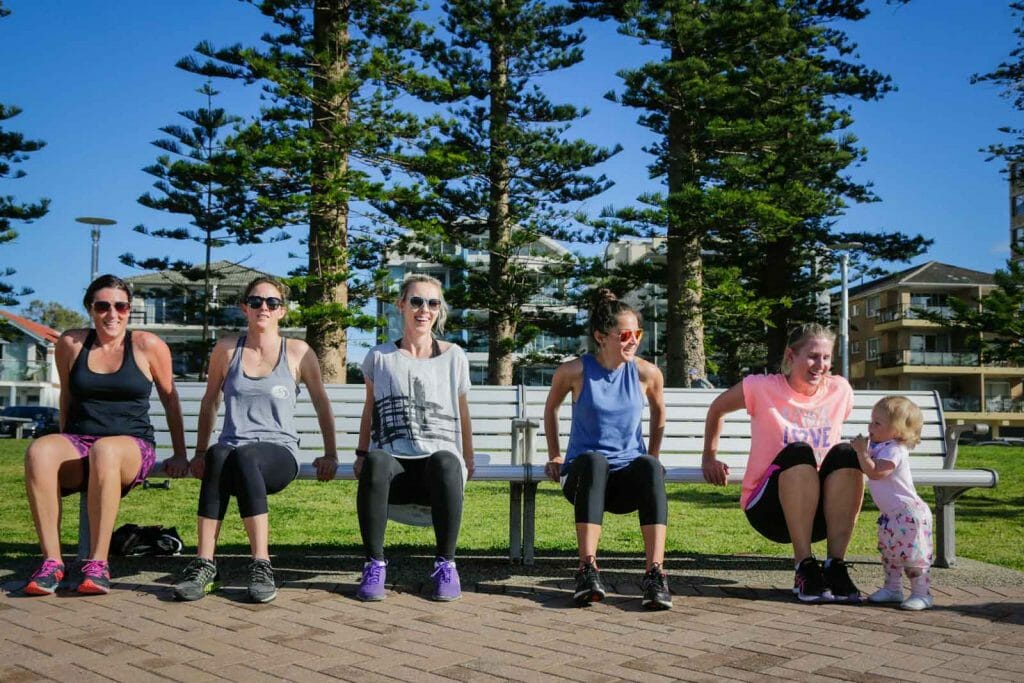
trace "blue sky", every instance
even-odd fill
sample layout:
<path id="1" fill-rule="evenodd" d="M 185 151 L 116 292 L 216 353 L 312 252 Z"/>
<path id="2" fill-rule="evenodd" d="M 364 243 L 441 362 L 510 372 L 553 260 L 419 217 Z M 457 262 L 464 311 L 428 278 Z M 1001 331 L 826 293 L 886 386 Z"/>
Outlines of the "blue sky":
<path id="1" fill-rule="evenodd" d="M 48 144 L 21 166 L 29 175 L 17 181 L 0 181 L 0 192 L 25 200 L 51 197 L 51 212 L 36 223 L 22 227 L 17 241 L 0 247 L 0 266 L 14 266 L 19 272 L 12 280 L 36 290 L 32 296 L 77 308 L 89 276 L 91 242 L 87 228 L 73 221 L 76 216 L 105 216 L 119 222 L 102 234 L 100 272 L 134 275 L 116 259 L 124 251 L 141 256 L 164 254 L 201 261 L 200 244 L 177 244 L 138 235 L 130 229 L 141 222 L 151 227 L 175 225 L 172 217 L 141 207 L 135 199 L 151 187 L 151 178 L 140 169 L 156 160 L 160 126 L 183 121 L 176 112 L 201 106 L 198 78 L 173 67 L 203 38 L 216 44 L 253 43 L 266 26 L 256 9 L 235 0 L 148 0 L 144 2 L 5 0 L 12 15 L 0 21 L 0 102 L 20 106 L 25 112 L 5 125 Z M 999 139 L 998 126 L 1020 123 L 1020 116 L 993 86 L 970 86 L 970 75 L 992 69 L 1011 52 L 1013 18 L 1005 0 L 915 0 L 905 7 L 891 7 L 878 0 L 869 19 L 849 28 L 863 62 L 891 75 L 899 90 L 879 102 L 856 104 L 854 132 L 869 151 L 868 161 L 854 172 L 859 180 L 872 182 L 882 202 L 850 209 L 839 224 L 852 229 L 897 229 L 933 237 L 935 245 L 918 263 L 932 259 L 989 272 L 1003 265 L 1008 256 L 1009 208 L 1007 182 L 996 162 L 987 163 L 979 148 Z M 641 50 L 607 24 L 589 24 L 586 63 L 543 83 L 560 99 L 591 107 L 591 115 L 575 128 L 576 135 L 607 145 L 621 143 L 626 149 L 602 168 L 618 185 L 580 207 L 595 213 L 607 204 L 624 205 L 640 193 L 654 188 L 645 169 L 651 158 L 639 149 L 650 137 L 636 122 L 636 113 L 603 100 L 603 93 L 620 85 L 615 70 L 643 61 Z M 252 267 L 282 273 L 295 265 L 286 252 L 302 249 L 296 244 L 220 249 L 219 256 L 244 261 Z M 232 83 L 220 83 L 222 106 L 239 115 L 254 111 L 256 90 Z"/>

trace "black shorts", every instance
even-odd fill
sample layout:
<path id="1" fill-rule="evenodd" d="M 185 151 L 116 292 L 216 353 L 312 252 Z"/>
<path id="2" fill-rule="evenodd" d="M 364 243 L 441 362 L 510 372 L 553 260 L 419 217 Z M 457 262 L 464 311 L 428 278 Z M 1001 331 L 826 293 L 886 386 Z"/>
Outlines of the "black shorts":
<path id="1" fill-rule="evenodd" d="M 808 444 L 800 442 L 789 444 L 778 454 L 762 477 L 745 509 L 745 513 L 752 527 L 766 538 L 779 543 L 790 543 L 791 539 L 779 496 L 778 480 L 781 473 L 793 466 L 806 464 L 817 467 L 813 448 Z M 818 471 L 819 479 L 819 501 L 812 528 L 812 543 L 823 540 L 828 536 L 824 512 L 824 481 L 833 471 L 849 468 L 861 471 L 856 453 L 848 443 L 841 443 L 832 447 L 826 455 Z"/>

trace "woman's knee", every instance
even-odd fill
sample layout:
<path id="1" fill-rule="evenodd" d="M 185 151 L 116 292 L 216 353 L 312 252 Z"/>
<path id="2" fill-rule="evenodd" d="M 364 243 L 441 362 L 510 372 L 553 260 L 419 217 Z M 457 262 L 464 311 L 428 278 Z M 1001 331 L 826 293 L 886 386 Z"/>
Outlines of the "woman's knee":
<path id="1" fill-rule="evenodd" d="M 606 474 L 609 470 L 609 464 L 605 456 L 596 452 L 588 451 L 577 456 L 573 461 L 572 466 L 580 472 L 581 476 Z"/>
<path id="2" fill-rule="evenodd" d="M 99 439 L 89 448 L 89 462 L 90 472 L 98 476 L 120 471 L 126 459 L 131 456 L 123 444 L 110 439 Z"/>
<path id="3" fill-rule="evenodd" d="M 441 478 L 457 475 L 461 478 L 462 465 L 458 456 L 450 451 L 437 451 L 430 455 L 427 462 L 427 466 L 430 471 L 436 475 L 443 477 Z"/>
<path id="4" fill-rule="evenodd" d="M 32 442 L 26 450 L 24 463 L 26 476 L 38 476 L 50 473 L 56 473 L 63 459 L 60 446 L 46 436 Z"/>
<path id="5" fill-rule="evenodd" d="M 638 457 L 631 466 L 636 468 L 641 479 L 646 482 L 649 482 L 655 485 L 664 485 L 664 469 L 660 461 L 655 457 L 648 455 L 644 455 Z"/>
<path id="6" fill-rule="evenodd" d="M 359 482 L 369 484 L 387 484 L 390 479 L 389 474 L 393 457 L 385 451 L 376 449 L 372 449 L 363 459 L 362 467 L 359 476 Z"/>

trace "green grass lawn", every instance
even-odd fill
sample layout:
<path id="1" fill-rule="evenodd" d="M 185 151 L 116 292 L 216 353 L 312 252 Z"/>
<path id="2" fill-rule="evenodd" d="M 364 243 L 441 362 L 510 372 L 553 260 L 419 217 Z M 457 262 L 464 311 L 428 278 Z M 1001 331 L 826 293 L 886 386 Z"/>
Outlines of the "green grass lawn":
<path id="1" fill-rule="evenodd" d="M 1024 560 L 1018 548 L 1024 531 L 1024 449 L 997 447 L 962 447 L 960 466 L 993 468 L 1000 473 L 1000 485 L 994 490 L 973 489 L 957 502 L 957 555 L 1024 571 Z M 272 552 L 303 555 L 312 550 L 349 554 L 362 552 L 355 510 L 356 483 L 298 481 L 270 499 Z M 738 506 L 739 487 L 715 488 L 705 485 L 669 485 L 669 555 L 725 555 L 736 554 L 789 555 L 786 547 L 766 541 L 750 528 Z M 38 555 L 37 543 L 24 491 L 22 461 L 27 441 L 0 440 L 0 556 L 5 562 Z M 502 555 L 508 552 L 508 484 L 478 483 L 468 485 L 459 548 L 462 555 Z M 200 482 L 193 480 L 172 481 L 171 490 L 153 489 L 133 491 L 122 504 L 118 523 L 176 525 L 187 546 L 195 548 L 194 518 Z M 537 554 L 575 555 L 572 508 L 553 483 L 544 483 L 537 492 Z M 601 555 L 643 555 L 635 514 L 621 516 L 607 515 Z M 387 533 L 388 549 L 430 553 L 433 545 L 433 530 L 391 523 Z M 874 509 L 868 495 L 850 552 L 851 555 L 875 555 Z M 224 524 L 221 547 L 224 552 L 246 553 L 248 545 L 235 508 L 231 508 Z M 69 554 L 73 554 L 78 525 L 78 497 L 67 498 L 62 532 Z M 823 546 L 815 551 L 823 557 Z M 930 490 L 925 499 L 932 503 Z"/>

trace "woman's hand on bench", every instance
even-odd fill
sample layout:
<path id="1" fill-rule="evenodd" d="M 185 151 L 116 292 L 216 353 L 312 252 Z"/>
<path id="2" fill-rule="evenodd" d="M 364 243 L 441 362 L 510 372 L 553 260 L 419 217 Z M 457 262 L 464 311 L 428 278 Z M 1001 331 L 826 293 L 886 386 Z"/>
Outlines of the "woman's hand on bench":
<path id="1" fill-rule="evenodd" d="M 313 465 L 316 471 L 318 481 L 330 481 L 334 479 L 338 466 L 338 459 L 336 454 L 331 454 L 318 457 L 313 461 Z"/>
<path id="2" fill-rule="evenodd" d="M 189 472 L 189 461 L 185 455 L 177 455 L 167 459 L 164 463 L 164 470 L 169 477 L 174 478 L 179 478 L 188 476 Z"/>

